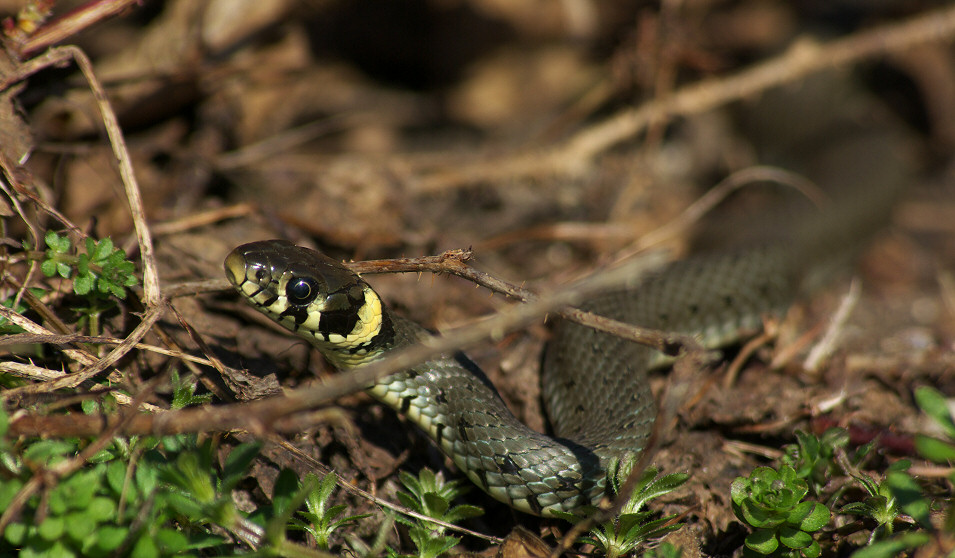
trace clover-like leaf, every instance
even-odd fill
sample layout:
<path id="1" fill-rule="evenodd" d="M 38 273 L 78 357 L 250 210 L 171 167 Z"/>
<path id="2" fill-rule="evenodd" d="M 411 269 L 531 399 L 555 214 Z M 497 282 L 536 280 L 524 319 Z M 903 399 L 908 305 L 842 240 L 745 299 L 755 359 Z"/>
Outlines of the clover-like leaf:
<path id="1" fill-rule="evenodd" d="M 776 551 L 779 545 L 779 540 L 777 539 L 775 531 L 768 529 L 758 529 L 745 538 L 744 544 L 749 548 L 761 554 L 770 554 Z"/>
<path id="2" fill-rule="evenodd" d="M 87 244 L 87 249 L 93 261 L 101 263 L 106 261 L 113 252 L 114 246 L 111 238 L 107 237 L 102 239 L 98 243 L 97 242 L 92 250 L 89 249 L 89 241 Z"/>
<path id="3" fill-rule="evenodd" d="M 807 532 L 814 532 L 820 529 L 828 523 L 831 517 L 831 513 L 828 508 L 822 504 L 817 502 L 811 502 L 812 506 L 812 510 L 799 524 L 800 529 Z"/>
<path id="4" fill-rule="evenodd" d="M 782 526 L 778 531 L 778 534 L 780 542 L 790 548 L 797 549 L 807 548 L 813 541 L 811 536 L 807 533 L 799 529 L 786 526 Z"/>
<path id="5" fill-rule="evenodd" d="M 56 253 L 67 253 L 70 249 L 71 243 L 68 236 L 61 236 L 54 231 L 48 231 L 43 239 L 45 243 L 50 250 Z"/>
<path id="6" fill-rule="evenodd" d="M 760 505 L 752 499 L 747 499 L 739 507 L 745 522 L 755 527 L 768 528 L 782 524 L 785 520 L 785 518 L 773 513 L 773 510 Z"/>
<path id="7" fill-rule="evenodd" d="M 94 276 L 87 274 L 75 277 L 73 284 L 75 294 L 82 296 L 88 294 L 93 290 L 94 284 Z"/>
<path id="8" fill-rule="evenodd" d="M 821 554 L 821 548 L 818 542 L 813 540 L 812 543 L 801 551 L 803 555 L 807 558 L 818 558 Z"/>

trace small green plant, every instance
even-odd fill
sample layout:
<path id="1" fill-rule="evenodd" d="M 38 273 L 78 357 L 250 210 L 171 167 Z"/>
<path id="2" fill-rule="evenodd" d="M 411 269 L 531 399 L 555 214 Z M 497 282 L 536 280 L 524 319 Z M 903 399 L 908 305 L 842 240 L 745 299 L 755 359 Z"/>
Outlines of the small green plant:
<path id="1" fill-rule="evenodd" d="M 65 279 L 72 279 L 74 292 L 82 296 L 93 293 L 104 296 L 111 295 L 121 299 L 125 299 L 125 288 L 137 284 L 137 279 L 133 274 L 135 265 L 127 259 L 123 251 L 114 247 L 112 240 L 108 237 L 98 241 L 88 237 L 85 241 L 85 253 L 73 254 L 70 238 L 49 230 L 44 239 L 47 246 L 44 259 L 41 265 L 41 270 L 48 278 L 57 275 Z"/>
<path id="2" fill-rule="evenodd" d="M 788 465 L 782 465 L 778 471 L 769 467 L 759 467 L 753 470 L 749 477 L 737 477 L 730 488 L 734 512 L 740 520 L 755 530 L 745 538 L 744 556 L 770 555 L 775 556 L 804 556 L 808 558 L 818 557 L 821 552 L 818 542 L 814 540 L 811 534 L 826 525 L 830 518 L 830 512 L 823 504 L 803 500 L 809 491 L 806 481 L 798 477 L 794 469 Z"/>
<path id="3" fill-rule="evenodd" d="M 455 523 L 471 517 L 475 517 L 483 514 L 483 510 L 475 506 L 467 505 L 452 506 L 451 501 L 466 493 L 467 489 L 460 480 L 446 481 L 440 476 L 428 469 L 422 469 L 417 477 L 405 472 L 399 473 L 399 478 L 408 492 L 398 492 L 397 497 L 403 505 L 416 512 L 447 523 Z M 461 538 L 447 535 L 445 526 L 425 521 L 415 521 L 402 517 L 397 517 L 399 522 L 409 527 L 409 537 L 418 550 L 417 558 L 435 558 L 446 552 L 458 544 Z M 391 556 L 399 556 L 392 551 Z"/>
<path id="4" fill-rule="evenodd" d="M 587 536 L 581 538 L 579 542 L 593 545 L 599 553 L 611 558 L 616 558 L 632 552 L 640 545 L 648 541 L 680 528 L 682 524 L 675 522 L 675 515 L 652 519 L 654 513 L 643 508 L 651 500 L 671 492 L 685 483 L 690 476 L 683 473 L 673 473 L 657 478 L 659 470 L 654 467 L 649 467 L 641 472 L 628 499 L 617 516 L 594 527 Z M 628 479 L 632 465 L 632 460 L 623 464 L 619 461 L 612 461 L 608 467 L 607 480 L 613 495 L 619 494 Z M 561 517 L 575 523 L 584 517 L 570 514 L 557 514 Z M 595 512 L 592 508 L 587 514 Z"/>
<path id="5" fill-rule="evenodd" d="M 175 556 L 225 544 L 224 539 L 196 525 L 174 521 L 173 513 L 158 479 L 160 469 L 165 462 L 162 445 L 155 439 L 141 438 L 127 441 L 118 440 L 94 456 L 84 468 L 60 478 L 41 494 L 34 494 L 19 504 L 19 513 L 7 526 L 0 539 L 0 555 L 39 556 Z M 0 408 L 0 510 L 7 510 L 27 486 L 31 476 L 44 469 L 48 470 L 67 459 L 73 458 L 83 447 L 84 441 L 77 439 L 19 441 L 15 446 L 5 438 L 7 418 Z"/>
<path id="6" fill-rule="evenodd" d="M 314 537 L 317 547 L 323 550 L 329 550 L 332 535 L 341 528 L 355 526 L 359 520 L 371 514 L 343 515 L 346 509 L 345 505 L 330 505 L 336 482 L 336 475 L 332 473 L 327 474 L 320 481 L 316 475 L 308 473 L 303 482 L 306 491 L 305 504 L 308 510 L 297 512 L 302 519 L 293 518 L 290 523 L 293 527 L 306 531 Z"/>
<path id="7" fill-rule="evenodd" d="M 784 447 L 785 454 L 780 460 L 782 464 L 792 467 L 798 477 L 806 480 L 813 495 L 818 496 L 832 474 L 840 470 L 835 458 L 837 451 L 846 447 L 849 442 L 849 434 L 845 429 L 833 427 L 828 429 L 819 437 L 801 430 L 794 431 L 798 442 Z"/>
<path id="8" fill-rule="evenodd" d="M 868 495 L 862 500 L 848 503 L 839 509 L 837 513 L 856 515 L 870 519 L 875 522 L 876 526 L 870 534 L 867 545 L 876 540 L 893 536 L 895 522 L 900 518 L 901 512 L 897 500 L 892 491 L 887 478 L 878 483 L 871 477 L 865 474 L 852 474 L 852 476 Z M 906 471 L 910 465 L 910 461 L 902 460 L 895 463 L 887 469 L 887 474 Z"/>
<path id="9" fill-rule="evenodd" d="M 126 288 L 137 284 L 138 280 L 134 274 L 135 267 L 122 250 L 114 247 L 112 240 L 108 237 L 98 241 L 88 238 L 84 241 L 85 252 L 75 253 L 69 237 L 60 235 L 54 231 L 49 231 L 43 239 L 47 247 L 40 265 L 41 271 L 48 277 L 60 276 L 65 279 L 71 279 L 74 293 L 86 299 L 86 306 L 77 309 L 89 322 L 91 334 L 98 334 L 99 328 L 98 318 L 101 313 L 112 308 L 115 303 L 114 298 L 125 299 Z"/>
<path id="10" fill-rule="evenodd" d="M 168 464 L 160 468 L 159 479 L 170 487 L 169 503 L 175 511 L 192 523 L 201 524 L 207 522 L 215 523 L 230 531 L 240 533 L 245 529 L 244 518 L 233 501 L 231 492 L 246 475 L 252 461 L 258 453 L 259 444 L 242 444 L 233 449 L 226 459 L 221 475 L 216 475 L 211 441 L 206 441 L 196 448 L 181 452 Z"/>
<path id="11" fill-rule="evenodd" d="M 207 404 L 212 401 L 212 393 L 196 394 L 197 383 L 186 378 L 180 378 L 178 370 L 172 369 L 170 376 L 170 380 L 173 390 L 173 395 L 171 405 L 172 409 L 181 409 L 188 406 L 195 406 Z"/>
<path id="12" fill-rule="evenodd" d="M 934 501 L 908 472 L 906 467 L 893 467 L 888 471 L 884 482 L 899 509 L 914 520 L 920 529 L 899 533 L 888 539 L 875 542 L 855 552 L 852 558 L 888 558 L 904 551 L 920 548 L 930 543 L 933 539 L 949 546 L 955 545 L 955 501 L 950 492 L 944 497 Z M 945 439 L 919 434 L 915 437 L 915 449 L 924 459 L 949 467 L 955 462 L 955 422 L 944 395 L 934 388 L 923 386 L 915 389 L 915 400 L 920 409 L 931 418 Z M 941 509 L 942 522 L 940 527 L 932 523 L 931 514 L 932 509 Z M 955 469 L 948 473 L 948 483 L 955 483 Z"/>

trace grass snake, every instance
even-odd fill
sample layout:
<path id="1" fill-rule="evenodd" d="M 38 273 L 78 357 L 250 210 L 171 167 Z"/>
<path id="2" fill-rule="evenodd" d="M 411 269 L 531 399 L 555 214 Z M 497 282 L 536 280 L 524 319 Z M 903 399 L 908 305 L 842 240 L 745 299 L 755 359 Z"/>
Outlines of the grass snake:
<path id="1" fill-rule="evenodd" d="M 654 400 L 648 384 L 648 373 L 659 360 L 651 349 L 571 323 L 558 324 L 545 356 L 542 375 L 543 395 L 555 436 L 549 436 L 529 429 L 509 411 L 488 378 L 462 355 L 448 355 L 386 377 L 367 389 L 371 395 L 416 422 L 474 483 L 498 500 L 525 512 L 547 516 L 594 504 L 605 494 L 605 471 L 611 460 L 637 456 L 645 447 L 655 419 Z M 886 217 L 894 188 L 901 178 L 875 164 L 862 168 L 871 180 L 846 201 L 807 217 L 786 239 L 675 262 L 626 291 L 607 293 L 589 300 L 584 309 L 642 326 L 698 336 L 706 347 L 719 347 L 759 329 L 765 316 L 782 313 L 821 262 L 834 259 Z M 391 311 L 364 280 L 326 255 L 279 240 L 267 240 L 238 246 L 225 259 L 226 274 L 239 293 L 259 311 L 314 345 L 334 366 L 345 370 L 383 357 L 388 351 L 417 343 L 430 332 Z M 861 150 L 885 161 L 894 157 L 874 144 Z"/>

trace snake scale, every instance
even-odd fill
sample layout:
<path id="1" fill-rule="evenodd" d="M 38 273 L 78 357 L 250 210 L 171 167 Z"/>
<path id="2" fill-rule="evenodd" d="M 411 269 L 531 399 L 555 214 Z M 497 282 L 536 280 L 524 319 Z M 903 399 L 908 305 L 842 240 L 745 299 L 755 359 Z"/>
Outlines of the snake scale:
<path id="1" fill-rule="evenodd" d="M 647 444 L 655 417 L 654 401 L 648 385 L 647 373 L 661 361 L 651 349 L 571 323 L 560 323 L 545 355 L 542 377 L 544 399 L 555 435 L 551 437 L 531 430 L 514 417 L 484 374 L 462 355 L 448 355 L 386 377 L 367 389 L 370 394 L 418 424 L 472 481 L 496 499 L 524 512 L 548 516 L 594 504 L 605 494 L 606 469 L 612 460 L 638 456 Z M 832 260 L 884 220 L 900 175 L 873 165 L 860 167 L 867 178 L 860 195 L 806 220 L 787 240 L 675 262 L 629 289 L 594 297 L 584 308 L 609 317 L 648 327 L 698 336 L 706 347 L 719 347 L 758 330 L 767 315 L 777 315 L 787 308 L 819 261 Z M 392 312 L 363 279 L 326 255 L 278 239 L 240 245 L 225 260 L 225 273 L 238 292 L 255 308 L 312 344 L 335 366 L 344 370 L 381 358 L 391 350 L 415 344 L 431 333 Z M 875 162 L 892 160 L 893 154 L 875 144 L 860 147 L 862 154 L 875 154 Z"/>

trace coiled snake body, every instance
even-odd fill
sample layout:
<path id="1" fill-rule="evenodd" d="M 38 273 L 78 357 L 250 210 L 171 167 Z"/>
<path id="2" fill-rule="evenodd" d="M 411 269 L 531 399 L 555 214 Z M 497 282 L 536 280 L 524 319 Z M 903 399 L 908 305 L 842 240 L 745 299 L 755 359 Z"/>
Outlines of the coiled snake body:
<path id="1" fill-rule="evenodd" d="M 385 378 L 369 388 L 368 392 L 418 423 L 469 478 L 495 498 L 525 512 L 546 515 L 595 503 L 604 493 L 607 462 L 640 454 L 652 429 L 655 412 L 646 374 L 657 361 L 652 350 L 569 322 L 558 327 L 545 360 L 544 393 L 557 437 L 550 437 L 527 428 L 513 416 L 485 376 L 461 355 L 437 359 Z M 314 344 L 337 368 L 349 368 L 380 358 L 390 350 L 414 344 L 429 333 L 419 326 L 392 313 L 368 284 L 341 264 L 314 251 L 278 239 L 251 243 L 236 248 L 225 261 L 226 274 L 237 290 L 261 312 Z M 650 327 L 698 335 L 708 347 L 724 344 L 758 328 L 764 315 L 784 309 L 795 289 L 793 261 L 781 248 L 753 250 L 675 263 L 631 291 L 603 294 L 586 307 L 595 312 Z"/>
<path id="2" fill-rule="evenodd" d="M 542 375 L 543 395 L 555 434 L 554 438 L 529 429 L 514 417 L 483 373 L 463 356 L 448 355 L 386 377 L 368 388 L 368 393 L 415 421 L 474 483 L 502 502 L 525 512 L 548 516 L 594 504 L 604 495 L 606 470 L 611 461 L 637 457 L 647 444 L 656 414 L 646 376 L 661 360 L 653 350 L 570 322 L 558 325 L 546 355 Z M 697 336 L 706 347 L 716 348 L 759 330 L 764 317 L 783 312 L 814 270 L 843 258 L 857 242 L 884 222 L 900 185 L 906 177 L 892 144 L 866 136 L 858 151 L 869 163 L 859 166 L 861 190 L 827 212 L 815 212 L 781 242 L 674 263 L 625 291 L 607 293 L 590 300 L 584 308 L 612 318 L 652 328 Z M 415 344 L 430 334 L 417 325 L 392 313 L 367 283 L 340 263 L 319 253 L 278 239 L 245 244 L 233 250 L 225 261 L 226 274 L 239 293 L 264 314 L 315 345 L 334 366 L 345 369 L 380 359 L 391 350 Z"/>

